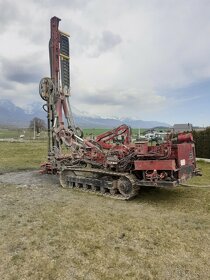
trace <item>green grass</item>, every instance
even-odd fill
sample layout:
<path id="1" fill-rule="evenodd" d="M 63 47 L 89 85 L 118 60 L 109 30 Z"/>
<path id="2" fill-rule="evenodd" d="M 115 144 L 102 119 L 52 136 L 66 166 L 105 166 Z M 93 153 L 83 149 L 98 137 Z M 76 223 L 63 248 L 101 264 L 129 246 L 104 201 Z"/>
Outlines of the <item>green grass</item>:
<path id="1" fill-rule="evenodd" d="M 96 136 L 112 129 L 108 128 L 103 128 L 105 129 L 96 128 L 85 128 L 84 130 L 83 128 L 84 135 L 85 137 L 92 136 Z M 139 129 L 134 128 L 133 130 L 132 128 L 132 133 L 133 137 L 137 136 L 139 132 Z M 141 134 L 146 130 L 144 129 L 140 129 Z"/>
<path id="2" fill-rule="evenodd" d="M 35 169 L 39 168 L 40 164 L 42 161 L 46 161 L 47 157 L 47 144 L 48 143 L 44 142 L 30 141 L 32 142 L 0 142 L 0 173 L 11 171 L 23 170 L 28 169 Z"/>
<path id="3" fill-rule="evenodd" d="M 20 136 L 22 133 L 23 135 L 24 130 L 22 129 L 6 129 L 0 128 L 0 138 L 4 139 L 5 138 L 16 138 Z"/>
<path id="4" fill-rule="evenodd" d="M 107 128 L 102 129 L 98 128 L 91 128 L 93 129 L 89 128 L 84 128 L 83 131 L 85 137 L 88 136 L 96 136 L 105 132 L 109 130 L 111 129 L 105 129 Z"/>
<path id="5" fill-rule="evenodd" d="M 34 135 L 34 131 L 27 128 L 8 128 L 10 129 L 4 128 L 0 128 L 0 139 L 8 139 L 6 138 L 20 139 L 20 135 L 25 135 L 25 139 L 33 139 Z M 40 134 L 39 139 L 47 139 L 47 133 L 46 131 L 42 131 Z"/>
<path id="6" fill-rule="evenodd" d="M 198 176 L 194 177 L 186 182 L 189 184 L 201 186 L 202 185 L 209 185 L 210 187 L 210 163 L 206 163 L 203 161 L 198 161 L 197 166 L 197 167 L 201 169 L 203 175 L 202 176 Z"/>
<path id="7" fill-rule="evenodd" d="M 22 135 L 23 135 L 25 131 L 25 138 L 28 139 L 32 139 L 34 136 L 33 131 L 28 129 L 29 128 L 12 128 L 8 129 L 4 128 L 0 128 L 0 139 L 11 138 L 17 139 Z M 84 135 L 85 137 L 90 136 L 95 136 L 103 133 L 109 130 L 110 130 L 110 128 L 106 128 L 102 129 L 98 128 L 85 128 L 83 129 Z M 139 129 L 132 129 L 133 138 L 134 137 L 139 134 Z M 47 136 L 45 131 L 42 131 L 40 137 L 42 139 L 46 139 Z M 146 129 L 141 129 L 141 135 L 145 130 Z"/>

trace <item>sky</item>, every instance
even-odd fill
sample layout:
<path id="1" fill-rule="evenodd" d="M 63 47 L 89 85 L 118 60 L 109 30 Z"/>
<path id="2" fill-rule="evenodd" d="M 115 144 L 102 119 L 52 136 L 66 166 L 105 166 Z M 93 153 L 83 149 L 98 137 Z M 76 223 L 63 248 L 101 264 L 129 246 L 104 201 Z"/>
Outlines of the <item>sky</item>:
<path id="1" fill-rule="evenodd" d="M 8 99 L 23 108 L 27 108 L 31 105 L 41 101 L 38 91 L 39 82 L 42 78 L 50 75 L 48 45 L 50 34 L 50 18 L 57 15 L 61 20 L 59 29 L 70 34 L 71 94 L 71 105 L 80 111 L 99 116 L 162 121 L 170 124 L 179 123 L 191 123 L 197 126 L 205 126 L 210 125 L 210 0 L 202 0 L 90 0 L 0 0 L 0 95 L 0 99 Z"/>

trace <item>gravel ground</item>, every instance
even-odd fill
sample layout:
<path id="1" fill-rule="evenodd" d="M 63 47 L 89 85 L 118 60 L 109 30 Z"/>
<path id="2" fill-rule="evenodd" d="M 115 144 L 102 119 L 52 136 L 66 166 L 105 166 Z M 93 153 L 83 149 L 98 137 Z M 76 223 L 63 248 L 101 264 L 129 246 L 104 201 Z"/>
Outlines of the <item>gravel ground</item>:
<path id="1" fill-rule="evenodd" d="M 60 185 L 58 176 L 45 174 L 45 175 L 40 174 L 38 171 L 23 171 L 21 172 L 13 172 L 2 174 L 0 176 L 0 183 L 7 184 L 14 184 L 23 187 L 35 187 L 39 186 L 39 187 L 48 185 L 56 187 Z"/>

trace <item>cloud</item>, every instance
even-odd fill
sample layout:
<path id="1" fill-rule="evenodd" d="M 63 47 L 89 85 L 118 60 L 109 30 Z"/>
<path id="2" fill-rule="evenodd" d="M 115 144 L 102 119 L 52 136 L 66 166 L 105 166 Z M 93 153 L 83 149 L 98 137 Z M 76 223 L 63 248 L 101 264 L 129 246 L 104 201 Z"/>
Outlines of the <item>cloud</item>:
<path id="1" fill-rule="evenodd" d="M 1 79 L 8 82 L 13 83 L 20 83 L 26 85 L 32 83 L 38 82 L 43 72 L 41 67 L 39 58 L 36 60 L 34 60 L 34 57 L 39 56 L 39 53 L 35 53 L 31 56 L 18 58 L 16 59 L 11 59 L 1 58 Z"/>
<path id="2" fill-rule="evenodd" d="M 210 39 L 209 35 L 210 25 L 210 2 L 206 0 L 184 0 L 180 1 L 154 0 L 128 1 L 124 0 L 106 1 L 101 6 L 101 1 L 74 0 L 70 1 L 28 0 L 16 1 L 6 0 L 0 2 L 0 8 L 3 12 L 0 21 L 1 25 L 0 38 L 1 42 L 0 49 L 0 62 L 3 66 L 1 70 L 0 85 L 9 96 L 24 106 L 27 100 L 38 101 L 39 97 L 36 93 L 40 77 L 49 75 L 48 44 L 50 33 L 49 19 L 55 15 L 61 18 L 60 29 L 70 33 L 72 103 L 76 106 L 81 106 L 84 111 L 89 110 L 93 113 L 107 114 L 108 109 L 114 115 L 124 115 L 135 116 L 140 114 L 146 118 L 154 112 L 158 112 L 160 117 L 166 118 L 171 111 L 169 102 L 173 102 L 173 111 L 177 116 L 179 112 L 180 102 L 175 102 L 178 97 L 187 109 L 189 104 L 201 104 L 202 100 L 199 90 L 195 94 L 196 98 L 188 98 L 187 88 L 191 88 L 198 83 L 204 83 L 210 76 Z M 181 93 L 182 99 L 175 94 L 178 89 Z M 186 109 L 186 114 L 194 116 L 190 111 Z M 22 97 L 17 99 L 16 95 Z"/>
<path id="3" fill-rule="evenodd" d="M 143 90 L 136 89 L 134 88 L 114 90 L 111 87 L 106 89 L 98 89 L 96 94 L 92 89 L 88 90 L 77 93 L 77 95 L 72 96 L 73 104 L 82 110 L 87 111 L 87 108 L 91 108 L 90 109 L 91 114 L 95 113 L 95 114 L 103 116 L 111 116 L 141 118 L 143 114 L 147 114 L 147 116 L 159 112 L 166 107 L 169 106 L 169 102 L 165 97 L 160 95 L 155 92 Z"/>
<path id="4" fill-rule="evenodd" d="M 0 25 L 1 25 L 0 34 L 6 32 L 7 29 L 9 25 L 14 24 L 18 19 L 19 12 L 18 11 L 18 7 L 14 1 L 10 1 L 6 0 L 0 2 L 0 12 L 1 10 Z"/>
<path id="5" fill-rule="evenodd" d="M 36 101 L 40 99 L 39 97 L 38 88 L 40 79 L 45 75 L 46 66 L 42 64 L 40 52 L 36 52 L 29 56 L 19 57 L 15 59 L 10 58 L 4 58 L 0 57 L 0 99 L 8 99 L 13 102 L 17 105 L 21 107 L 26 107 L 26 105 Z M 34 57 L 38 57 L 35 61 Z"/>
<path id="6" fill-rule="evenodd" d="M 122 38 L 118 35 L 111 32 L 111 31 L 105 30 L 107 31 L 103 31 L 102 36 L 102 37 L 99 43 L 98 48 L 101 51 L 106 51 L 110 49 L 111 49 L 117 45 L 122 42 Z"/>
<path id="7" fill-rule="evenodd" d="M 40 70 L 38 66 L 36 65 L 31 65 L 30 63 L 17 61 L 9 61 L 5 60 L 3 66 L 3 70 L 4 78 L 9 81 L 12 82 L 16 82 L 24 84 L 33 83 L 38 81 L 40 77 Z"/>
<path id="8" fill-rule="evenodd" d="M 53 0 L 38 0 L 36 1 L 42 8 L 43 6 L 43 5 L 48 8 L 50 7 L 48 6 L 55 7 L 62 6 L 62 8 L 77 10 L 78 9 L 84 9 L 86 6 L 91 0 L 87 1 L 88 0 L 70 0 L 72 1 L 66 0 L 59 0 L 61 1 Z"/>
<path id="9" fill-rule="evenodd" d="M 112 50 L 113 48 L 122 42 L 122 39 L 120 35 L 112 33 L 111 31 L 107 30 L 106 30 L 102 32 L 101 36 L 94 38 L 91 43 L 92 43 L 90 46 L 91 48 L 89 52 L 91 57 L 98 57 L 105 52 Z"/>

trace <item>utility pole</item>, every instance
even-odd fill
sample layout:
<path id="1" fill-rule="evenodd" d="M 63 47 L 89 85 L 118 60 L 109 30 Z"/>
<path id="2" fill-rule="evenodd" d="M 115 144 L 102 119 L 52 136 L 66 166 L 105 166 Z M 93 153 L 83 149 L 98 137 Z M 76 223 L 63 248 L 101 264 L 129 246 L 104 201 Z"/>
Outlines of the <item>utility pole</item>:
<path id="1" fill-rule="evenodd" d="M 35 135 L 36 137 L 35 132 L 35 124 L 36 120 L 34 118 L 34 135 L 33 139 L 35 140 Z"/>

